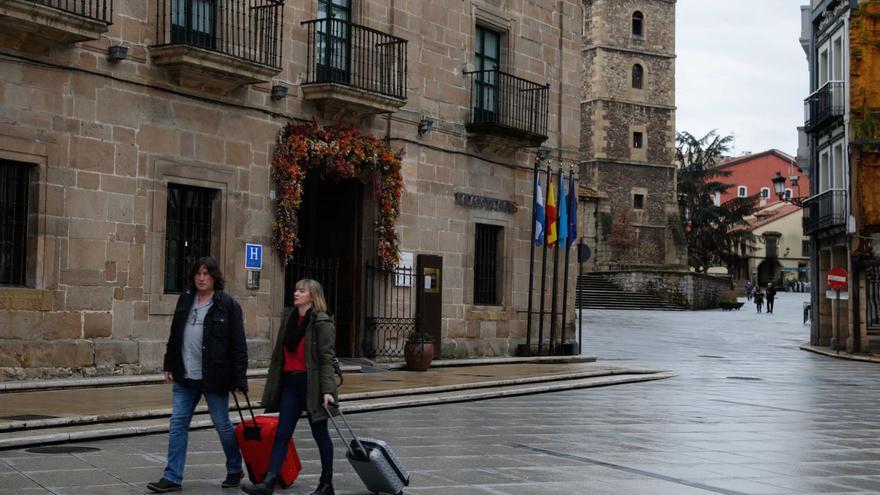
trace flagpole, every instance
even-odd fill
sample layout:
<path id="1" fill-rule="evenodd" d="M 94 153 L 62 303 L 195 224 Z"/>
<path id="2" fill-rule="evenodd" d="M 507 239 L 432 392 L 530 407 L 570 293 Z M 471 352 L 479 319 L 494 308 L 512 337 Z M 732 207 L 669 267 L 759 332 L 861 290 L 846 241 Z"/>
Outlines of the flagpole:
<path id="1" fill-rule="evenodd" d="M 558 283 L 559 240 L 558 233 L 560 230 L 558 212 L 557 215 L 557 239 L 554 245 L 553 252 L 553 282 L 551 300 L 551 317 L 549 341 L 549 351 L 550 355 L 555 355 L 555 332 L 557 320 L 557 315 L 556 311 L 557 307 Z M 560 168 L 557 178 L 557 183 L 561 185 L 562 172 Z M 557 213 L 561 208 L 557 207 Z"/>
<path id="2" fill-rule="evenodd" d="M 567 236 L 564 247 L 565 253 L 563 285 L 562 313 L 561 324 L 561 345 L 564 346 L 565 342 L 566 315 L 567 309 L 567 302 L 569 283 L 569 270 L 570 248 L 570 244 L 569 240 L 572 232 L 567 232 Z M 567 217 L 566 222 L 571 216 L 571 211 L 568 211 L 568 205 L 566 205 L 567 209 Z M 573 181 L 573 174 L 569 173 L 569 181 Z M 566 196 L 566 201 L 570 203 L 572 198 Z"/>
<path id="3" fill-rule="evenodd" d="M 533 305 L 534 275 L 535 244 L 537 205 L 538 179 L 540 160 L 540 149 L 534 163 L 532 218 L 531 227 L 531 235 L 529 239 L 530 245 L 530 255 L 529 272 L 527 320 L 526 353 L 527 357 L 531 355 L 531 342 L 532 320 Z"/>
<path id="4" fill-rule="evenodd" d="M 544 315 L 545 309 L 546 268 L 547 268 L 547 240 L 549 224 L 544 226 L 545 231 L 543 244 L 540 298 L 541 296 L 538 335 L 538 355 L 541 355 L 543 348 Z M 545 202 L 545 208 L 549 208 L 549 193 L 551 189 L 550 184 L 551 178 L 551 168 L 549 164 L 547 167 L 547 196 Z"/>

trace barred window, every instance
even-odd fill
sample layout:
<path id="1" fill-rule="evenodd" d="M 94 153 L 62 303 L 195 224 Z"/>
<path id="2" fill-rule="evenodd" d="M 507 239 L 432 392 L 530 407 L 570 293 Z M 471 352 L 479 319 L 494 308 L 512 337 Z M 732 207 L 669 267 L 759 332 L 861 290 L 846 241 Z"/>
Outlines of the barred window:
<path id="1" fill-rule="evenodd" d="M 165 293 L 182 293 L 189 284 L 187 276 L 195 261 L 201 257 L 211 255 L 212 251 L 213 230 L 212 226 L 213 204 L 217 191 L 212 189 L 174 184 L 169 184 L 166 216 Z"/>
<path id="2" fill-rule="evenodd" d="M 32 165 L 6 160 L 0 160 L 0 285 L 15 286 L 25 286 L 27 278 L 28 255 L 27 257 L 30 176 Z"/>
<path id="3" fill-rule="evenodd" d="M 474 305 L 501 305 L 500 283 L 501 279 L 501 263 L 500 258 L 501 250 L 500 245 L 502 238 L 503 228 L 499 226 L 482 224 L 476 224 L 474 267 Z"/>

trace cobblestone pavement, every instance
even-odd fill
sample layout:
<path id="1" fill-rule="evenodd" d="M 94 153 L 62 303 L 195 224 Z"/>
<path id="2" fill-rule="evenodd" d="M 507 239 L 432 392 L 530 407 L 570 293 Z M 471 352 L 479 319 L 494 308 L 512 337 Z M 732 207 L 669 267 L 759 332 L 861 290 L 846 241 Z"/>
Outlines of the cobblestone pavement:
<path id="1" fill-rule="evenodd" d="M 880 462 L 877 364 L 833 359 L 799 350 L 797 346 L 808 338 L 808 327 L 801 325 L 802 294 L 781 294 L 775 315 L 756 314 L 752 305 L 738 312 L 654 312 L 584 311 L 585 351 L 610 362 L 672 369 L 679 376 L 662 381 L 475 402 L 351 415 L 350 419 L 360 433 L 389 440 L 414 474 L 408 494 L 573 494 L 628 495 L 880 493 Z M 32 454 L 22 451 L 0 452 L 0 494 L 115 494 L 144 493 L 145 483 L 159 478 L 164 461 L 165 434 L 81 444 L 101 451 L 69 455 Z M 219 489 L 223 457 L 214 433 L 210 430 L 192 433 L 184 493 L 238 493 Z M 315 487 L 319 468 L 316 451 L 305 427 L 296 436 L 305 469 L 296 487 L 280 493 L 307 494 Z M 344 459 L 341 444 L 337 442 L 336 483 L 338 494 L 367 494 Z"/>

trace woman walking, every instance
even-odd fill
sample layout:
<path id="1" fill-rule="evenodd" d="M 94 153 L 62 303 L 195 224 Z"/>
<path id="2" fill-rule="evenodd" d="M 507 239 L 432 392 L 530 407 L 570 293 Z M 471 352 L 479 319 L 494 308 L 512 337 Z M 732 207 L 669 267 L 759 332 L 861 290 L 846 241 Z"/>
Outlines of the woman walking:
<path id="1" fill-rule="evenodd" d="M 332 484 L 333 466 L 333 447 L 327 424 L 328 418 L 325 408 L 336 402 L 337 390 L 333 366 L 335 355 L 335 328 L 333 319 L 328 313 L 322 287 L 316 280 L 304 279 L 297 282 L 293 296 L 294 309 L 282 323 L 270 363 L 266 385 L 262 400 L 267 412 L 279 412 L 279 420 L 271 455 L 269 468 L 262 483 L 243 485 L 242 490 L 249 495 L 271 495 L 275 489 L 277 475 L 283 463 L 289 442 L 299 418 L 304 410 L 307 414 L 313 436 L 318 446 L 322 470 L 319 486 L 311 495 L 335 495 Z"/>

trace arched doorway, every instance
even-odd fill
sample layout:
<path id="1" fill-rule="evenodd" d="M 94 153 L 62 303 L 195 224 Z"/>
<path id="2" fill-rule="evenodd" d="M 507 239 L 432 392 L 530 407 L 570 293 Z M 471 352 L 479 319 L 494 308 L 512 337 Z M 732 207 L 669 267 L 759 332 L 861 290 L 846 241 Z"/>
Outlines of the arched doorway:
<path id="1" fill-rule="evenodd" d="M 339 356 L 346 357 L 356 356 L 360 319 L 360 295 L 362 264 L 361 234 L 363 203 L 363 183 L 355 178 L 338 181 L 324 180 L 316 174 L 306 178 L 303 187 L 302 204 L 298 214 L 300 247 L 296 248 L 285 272 L 285 307 L 292 305 L 292 295 L 296 281 L 303 278 L 312 278 L 321 282 L 324 287 L 330 312 L 335 316 L 336 330 L 336 351 Z"/>
<path id="2" fill-rule="evenodd" d="M 758 276 L 757 281 L 759 285 L 763 287 L 770 283 L 780 286 L 781 282 L 781 265 L 777 259 L 764 259 L 758 266 Z"/>

